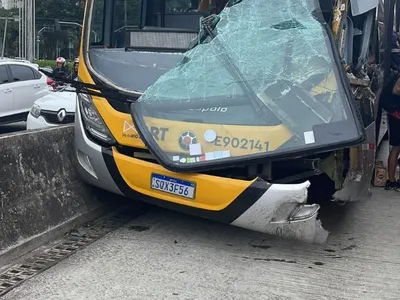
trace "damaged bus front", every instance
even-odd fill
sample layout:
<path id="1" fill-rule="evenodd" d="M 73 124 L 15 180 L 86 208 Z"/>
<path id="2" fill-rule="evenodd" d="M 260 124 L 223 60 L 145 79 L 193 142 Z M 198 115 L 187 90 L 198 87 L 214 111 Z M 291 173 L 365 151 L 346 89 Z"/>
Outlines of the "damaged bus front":
<path id="1" fill-rule="evenodd" d="M 359 101 L 374 101 L 373 96 L 365 100 L 365 86 L 368 91 L 368 80 L 364 79 L 364 88 L 352 88 L 342 61 L 346 39 L 342 37 L 344 30 L 331 31 L 333 17 L 338 11 L 346 21 L 346 13 L 351 14 L 346 0 L 338 9 L 332 5 L 326 9 L 314 0 L 269 1 L 253 0 L 229 0 L 222 11 L 212 14 L 197 12 L 199 1 L 162 0 L 87 0 L 79 77 L 83 83 L 93 84 L 98 93 L 88 91 L 79 93 L 76 123 L 76 144 L 80 173 L 86 181 L 101 188 L 135 199 L 256 231 L 315 242 L 323 242 L 328 235 L 316 218 L 319 206 L 308 194 L 323 188 L 329 201 L 335 193 L 337 200 L 348 201 L 358 198 L 359 192 L 368 189 L 372 170 L 361 170 L 375 150 L 364 143 L 374 143 L 375 133 L 369 131 L 363 118 L 365 114 L 373 117 L 373 109 L 360 112 Z M 358 176 L 358 193 L 343 191 L 354 176 Z M 348 57 L 352 65 L 355 56 Z M 364 96 L 356 100 L 361 90 Z M 374 127 L 373 119 L 368 125 Z"/>

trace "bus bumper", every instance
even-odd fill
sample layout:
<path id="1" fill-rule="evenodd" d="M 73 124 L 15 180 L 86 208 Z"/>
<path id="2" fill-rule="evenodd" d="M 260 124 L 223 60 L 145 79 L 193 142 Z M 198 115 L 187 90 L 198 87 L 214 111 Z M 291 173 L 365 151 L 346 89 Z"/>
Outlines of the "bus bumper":
<path id="1" fill-rule="evenodd" d="M 85 182 L 116 194 L 123 195 L 134 200 L 138 200 L 177 211 L 209 219 L 247 229 L 286 238 L 320 244 L 325 242 L 328 236 L 328 232 L 322 228 L 321 223 L 317 218 L 319 205 L 315 204 L 307 205 L 307 190 L 310 184 L 308 181 L 298 184 L 271 184 L 259 178 L 252 181 L 246 181 L 202 174 L 187 174 L 171 173 L 160 165 L 131 157 L 118 152 L 116 148 L 105 148 L 98 145 L 88 137 L 83 125 L 80 110 L 77 108 L 75 126 L 75 147 L 78 164 L 78 170 L 81 177 Z M 196 183 L 196 197 L 192 199 L 186 199 L 160 191 L 152 189 L 150 185 L 152 175 L 154 173 L 185 181 Z"/>

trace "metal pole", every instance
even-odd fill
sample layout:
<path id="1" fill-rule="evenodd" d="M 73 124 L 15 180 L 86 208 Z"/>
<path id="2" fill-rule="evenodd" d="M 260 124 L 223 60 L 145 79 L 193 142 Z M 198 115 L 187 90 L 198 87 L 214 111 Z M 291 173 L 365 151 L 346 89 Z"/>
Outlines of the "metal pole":
<path id="1" fill-rule="evenodd" d="M 394 17 L 394 8 L 395 0 L 386 0 L 384 3 L 384 57 L 383 64 L 384 76 L 384 80 L 385 80 L 389 77 L 390 71 L 391 56 L 392 44 L 392 40 Z"/>
<path id="2" fill-rule="evenodd" d="M 59 24 L 73 25 L 80 26 L 82 29 L 83 25 L 82 24 L 75 22 L 61 21 L 59 21 Z"/>
<path id="3" fill-rule="evenodd" d="M 19 58 L 22 58 L 22 53 L 23 51 L 22 46 L 23 48 L 22 41 L 22 22 L 23 24 L 22 15 L 22 1 L 23 0 L 19 1 L 19 18 L 20 16 L 19 25 L 19 31 L 20 47 L 20 53 Z"/>
<path id="4" fill-rule="evenodd" d="M 6 40 L 7 29 L 8 19 L 5 19 L 5 26 L 3 38 L 2 52 L 1 55 L 2 59 L 4 57 L 4 53 Z"/>
<path id="5" fill-rule="evenodd" d="M 28 29 L 29 25 L 28 20 L 28 1 L 30 0 L 25 0 L 25 20 L 24 24 L 25 28 L 25 59 L 29 58 L 28 57 Z"/>
<path id="6" fill-rule="evenodd" d="M 44 26 L 46 27 L 43 27 L 38 31 L 36 35 L 37 51 L 37 58 L 39 61 L 40 57 L 40 34 L 44 31 L 42 30 L 49 29 L 51 28 Z"/>
<path id="7" fill-rule="evenodd" d="M 24 59 L 27 59 L 27 25 L 28 27 L 27 20 L 27 0 L 25 0 L 24 3 Z"/>
<path id="8" fill-rule="evenodd" d="M 22 0 L 21 7 L 21 11 L 22 15 L 21 17 L 22 23 L 21 28 L 21 32 L 22 50 L 22 54 L 21 58 L 25 58 L 25 2 L 26 1 Z"/>
<path id="9" fill-rule="evenodd" d="M 22 0 L 21 3 L 21 57 L 19 57 L 25 59 L 25 0 Z"/>
<path id="10" fill-rule="evenodd" d="M 124 26 L 127 26 L 127 0 L 124 0 Z M 94 41 L 97 42 L 97 41 L 98 40 Z"/>
<path id="11" fill-rule="evenodd" d="M 37 57 L 36 55 L 37 60 L 40 60 L 40 54 L 39 56 L 40 52 L 40 40 L 39 35 L 37 35 L 36 39 L 37 37 L 36 44 L 37 44 L 36 49 L 36 53 Z"/>
<path id="12" fill-rule="evenodd" d="M 18 13 L 19 11 L 18 19 L 19 17 L 18 22 L 18 50 L 19 52 L 18 57 L 21 58 L 21 1 L 18 1 Z"/>
<path id="13" fill-rule="evenodd" d="M 22 58 L 24 55 L 24 13 L 23 6 L 24 4 L 22 0 L 20 1 L 21 9 L 21 40 L 21 54 L 20 58 Z"/>
<path id="14" fill-rule="evenodd" d="M 35 49 L 34 44 L 35 46 L 36 36 L 36 1 L 34 0 L 32 0 L 32 10 L 33 30 L 32 42 L 33 54 L 33 58 L 37 57 L 36 56 Z"/>
<path id="15" fill-rule="evenodd" d="M 396 32 L 399 32 L 400 26 L 400 0 L 397 0 L 396 3 L 396 18 L 395 18 L 396 20 L 395 24 Z"/>
<path id="16" fill-rule="evenodd" d="M 33 49 L 34 45 L 32 40 L 34 35 L 33 32 L 34 31 L 33 24 L 33 11 L 32 4 L 33 0 L 27 0 L 27 19 L 26 23 L 27 27 L 27 58 L 31 63 L 33 60 L 33 54 L 34 50 Z"/>

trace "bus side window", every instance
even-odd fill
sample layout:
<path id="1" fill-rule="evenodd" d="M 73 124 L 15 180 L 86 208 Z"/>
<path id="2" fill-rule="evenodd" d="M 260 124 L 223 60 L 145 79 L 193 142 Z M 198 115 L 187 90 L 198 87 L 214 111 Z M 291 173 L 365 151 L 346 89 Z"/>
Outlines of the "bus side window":
<path id="1" fill-rule="evenodd" d="M 187 1 L 171 0 L 166 0 L 166 8 L 165 10 L 166 14 L 171 13 L 186 13 L 197 9 L 199 2 L 198 0 Z"/>
<path id="2" fill-rule="evenodd" d="M 199 30 L 199 22 L 201 17 L 205 15 L 205 14 L 197 12 L 198 0 L 187 1 L 171 0 L 165 0 L 165 11 L 164 15 L 160 12 L 159 2 L 156 1 L 152 2 L 152 6 L 151 11 L 153 12 L 151 18 L 151 23 L 147 22 L 149 26 L 154 26 L 161 27 L 163 23 L 162 18 L 164 17 L 164 27 L 169 28 L 173 28 L 195 30 Z"/>

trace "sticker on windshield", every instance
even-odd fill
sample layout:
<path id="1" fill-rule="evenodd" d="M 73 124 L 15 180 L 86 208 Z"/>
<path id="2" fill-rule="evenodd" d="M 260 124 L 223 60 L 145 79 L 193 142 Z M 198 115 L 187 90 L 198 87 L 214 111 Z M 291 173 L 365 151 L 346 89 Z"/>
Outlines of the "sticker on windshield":
<path id="1" fill-rule="evenodd" d="M 211 143 L 214 142 L 217 136 L 216 132 L 214 130 L 210 129 L 208 130 L 204 133 L 204 138 L 207 142 Z"/>
<path id="2" fill-rule="evenodd" d="M 306 131 L 308 132 L 304 132 L 305 145 L 306 144 L 310 144 L 315 143 L 315 139 L 313 131 Z"/>
<path id="3" fill-rule="evenodd" d="M 201 144 L 197 143 L 198 144 L 191 144 L 189 147 L 189 152 L 191 156 L 201 155 L 202 153 L 201 148 Z"/>
<path id="4" fill-rule="evenodd" d="M 206 161 L 219 159 L 231 157 L 230 150 L 226 150 L 224 151 L 219 151 L 209 152 L 205 153 L 205 159 Z"/>
<path id="5" fill-rule="evenodd" d="M 215 160 L 232 157 L 231 156 L 230 150 L 227 150 L 223 151 L 218 151 L 208 152 L 203 155 L 187 157 L 183 157 L 179 159 L 179 162 L 184 163 L 190 164 L 191 163 L 201 162 Z"/>

